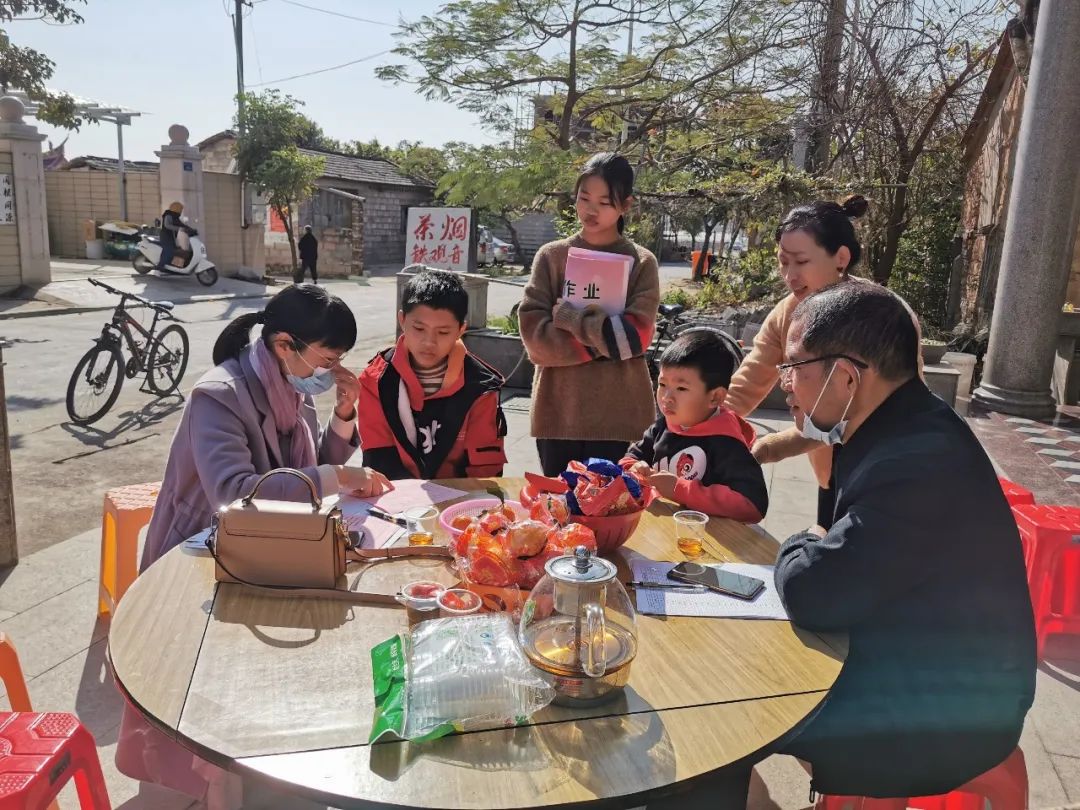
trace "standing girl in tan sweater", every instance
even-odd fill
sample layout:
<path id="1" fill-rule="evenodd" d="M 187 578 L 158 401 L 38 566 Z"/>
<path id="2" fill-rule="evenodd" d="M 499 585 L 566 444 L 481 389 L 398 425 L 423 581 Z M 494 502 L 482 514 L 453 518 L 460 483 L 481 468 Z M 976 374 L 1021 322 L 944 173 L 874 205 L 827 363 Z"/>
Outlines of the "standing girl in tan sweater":
<path id="1" fill-rule="evenodd" d="M 521 335 L 531 361 L 536 365 L 530 423 L 545 476 L 561 473 L 570 461 L 599 457 L 617 461 L 655 419 L 652 388 L 644 353 L 652 340 L 659 301 L 658 265 L 654 254 L 623 236 L 624 218 L 632 203 L 633 170 L 625 157 L 610 153 L 595 154 L 583 168 L 575 187 L 576 211 L 582 229 L 568 239 L 547 243 L 537 253 L 519 312 Z M 597 306 L 578 309 L 562 300 L 567 255 L 571 246 L 631 256 L 635 259 L 629 278 L 625 311 L 620 315 L 608 316 Z"/>

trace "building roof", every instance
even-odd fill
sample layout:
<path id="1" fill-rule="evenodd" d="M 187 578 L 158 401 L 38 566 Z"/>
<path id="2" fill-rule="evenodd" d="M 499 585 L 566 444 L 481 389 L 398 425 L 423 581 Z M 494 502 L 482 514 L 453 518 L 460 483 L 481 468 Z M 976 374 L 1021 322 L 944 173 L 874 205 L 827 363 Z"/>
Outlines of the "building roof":
<path id="1" fill-rule="evenodd" d="M 356 157 L 327 152 L 305 149 L 300 149 L 303 154 L 322 158 L 326 161 L 323 177 L 333 179 L 375 184 L 423 188 L 432 188 L 431 184 L 405 176 L 395 165 L 388 160 Z"/>
<path id="2" fill-rule="evenodd" d="M 329 179 L 374 184 L 421 188 L 433 188 L 433 184 L 406 176 L 390 161 L 377 158 L 364 158 L 324 151 L 305 149 L 299 149 L 303 154 L 324 158 L 326 166 L 322 177 Z M 237 139 L 237 133 L 232 130 L 223 130 L 205 139 L 197 144 L 197 148 L 201 151 L 225 139 Z"/>
<path id="3" fill-rule="evenodd" d="M 87 169 L 94 171 L 118 172 L 118 159 L 104 157 L 90 156 L 79 156 L 68 161 L 58 170 Z M 125 172 L 147 173 L 159 171 L 159 163 L 151 161 L 132 161 L 124 160 Z"/>

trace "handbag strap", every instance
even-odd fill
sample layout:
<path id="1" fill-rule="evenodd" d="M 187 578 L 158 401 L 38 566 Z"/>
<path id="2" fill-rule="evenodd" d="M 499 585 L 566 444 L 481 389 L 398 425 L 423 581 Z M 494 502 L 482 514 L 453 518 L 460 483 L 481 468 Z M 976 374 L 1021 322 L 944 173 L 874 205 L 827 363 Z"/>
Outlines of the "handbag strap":
<path id="1" fill-rule="evenodd" d="M 285 474 L 297 477 L 309 487 L 311 505 L 314 511 L 318 511 L 322 505 L 322 500 L 319 495 L 316 486 L 310 477 L 301 471 L 293 468 L 278 468 L 263 474 L 256 482 L 251 493 L 243 498 L 242 502 L 244 506 L 249 506 L 255 498 L 259 489 L 266 480 L 272 476 Z"/>
<path id="2" fill-rule="evenodd" d="M 220 558 L 215 547 L 216 531 L 211 531 L 204 543 L 213 558 L 223 571 L 239 583 L 258 590 L 266 595 L 282 597 L 310 597 L 327 598 L 355 604 L 379 604 L 389 606 L 404 607 L 393 594 L 364 592 L 338 588 L 322 588 L 284 585 L 271 585 L 256 583 L 239 576 L 232 572 Z M 360 539 L 358 533 L 350 532 L 351 542 L 346 551 L 347 562 L 374 562 L 414 557 L 451 558 L 451 554 L 447 546 L 426 546 L 373 549 L 357 549 L 354 544 Z"/>

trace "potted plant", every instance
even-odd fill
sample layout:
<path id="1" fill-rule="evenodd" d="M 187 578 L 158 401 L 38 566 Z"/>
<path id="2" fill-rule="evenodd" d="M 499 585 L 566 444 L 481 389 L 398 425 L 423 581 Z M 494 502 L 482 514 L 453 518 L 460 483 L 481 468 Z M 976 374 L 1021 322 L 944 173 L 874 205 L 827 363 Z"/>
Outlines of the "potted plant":
<path id="1" fill-rule="evenodd" d="M 921 351 L 924 365 L 935 365 L 941 362 L 948 349 L 948 343 L 942 339 L 943 335 L 940 330 L 932 326 L 922 325 Z"/>
<path id="2" fill-rule="evenodd" d="M 494 317 L 489 319 L 487 328 L 467 331 L 463 339 L 469 350 L 486 363 L 494 368 L 506 378 L 505 387 L 531 389 L 533 377 L 534 368 L 527 355 L 519 333 L 518 305 L 514 305 L 509 315 L 505 317 Z"/>

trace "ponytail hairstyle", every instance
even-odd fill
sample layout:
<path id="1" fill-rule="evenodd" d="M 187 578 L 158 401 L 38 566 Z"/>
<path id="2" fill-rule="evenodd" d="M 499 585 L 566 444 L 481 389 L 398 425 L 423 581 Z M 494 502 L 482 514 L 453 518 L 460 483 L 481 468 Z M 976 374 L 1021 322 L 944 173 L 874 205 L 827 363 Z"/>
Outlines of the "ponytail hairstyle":
<path id="1" fill-rule="evenodd" d="M 848 197 L 841 203 L 829 201 L 818 201 L 793 208 L 775 230 L 777 244 L 785 233 L 801 231 L 813 237 L 815 242 L 830 255 L 835 255 L 841 247 L 847 247 L 852 257 L 844 271 L 845 276 L 858 263 L 862 252 L 852 221 L 865 215 L 870 203 L 861 195 L 856 194 Z"/>
<path id="2" fill-rule="evenodd" d="M 594 154 L 585 164 L 576 181 L 574 192 L 575 198 L 582 184 L 587 178 L 595 176 L 603 179 L 607 185 L 609 197 L 613 205 L 621 207 L 633 195 L 634 173 L 632 166 L 624 156 L 609 152 Z M 617 228 L 620 234 L 625 231 L 625 217 L 620 215 Z"/>
<path id="3" fill-rule="evenodd" d="M 230 322 L 218 338 L 213 349 L 213 362 L 217 366 L 229 359 L 238 358 L 251 342 L 250 331 L 257 324 L 262 324 L 262 339 L 268 347 L 273 336 L 278 333 L 285 333 L 306 344 L 318 342 L 333 350 L 348 351 L 355 344 L 357 333 L 355 318 L 345 302 L 315 284 L 289 285 L 272 298 L 262 311 L 241 315 Z"/>

